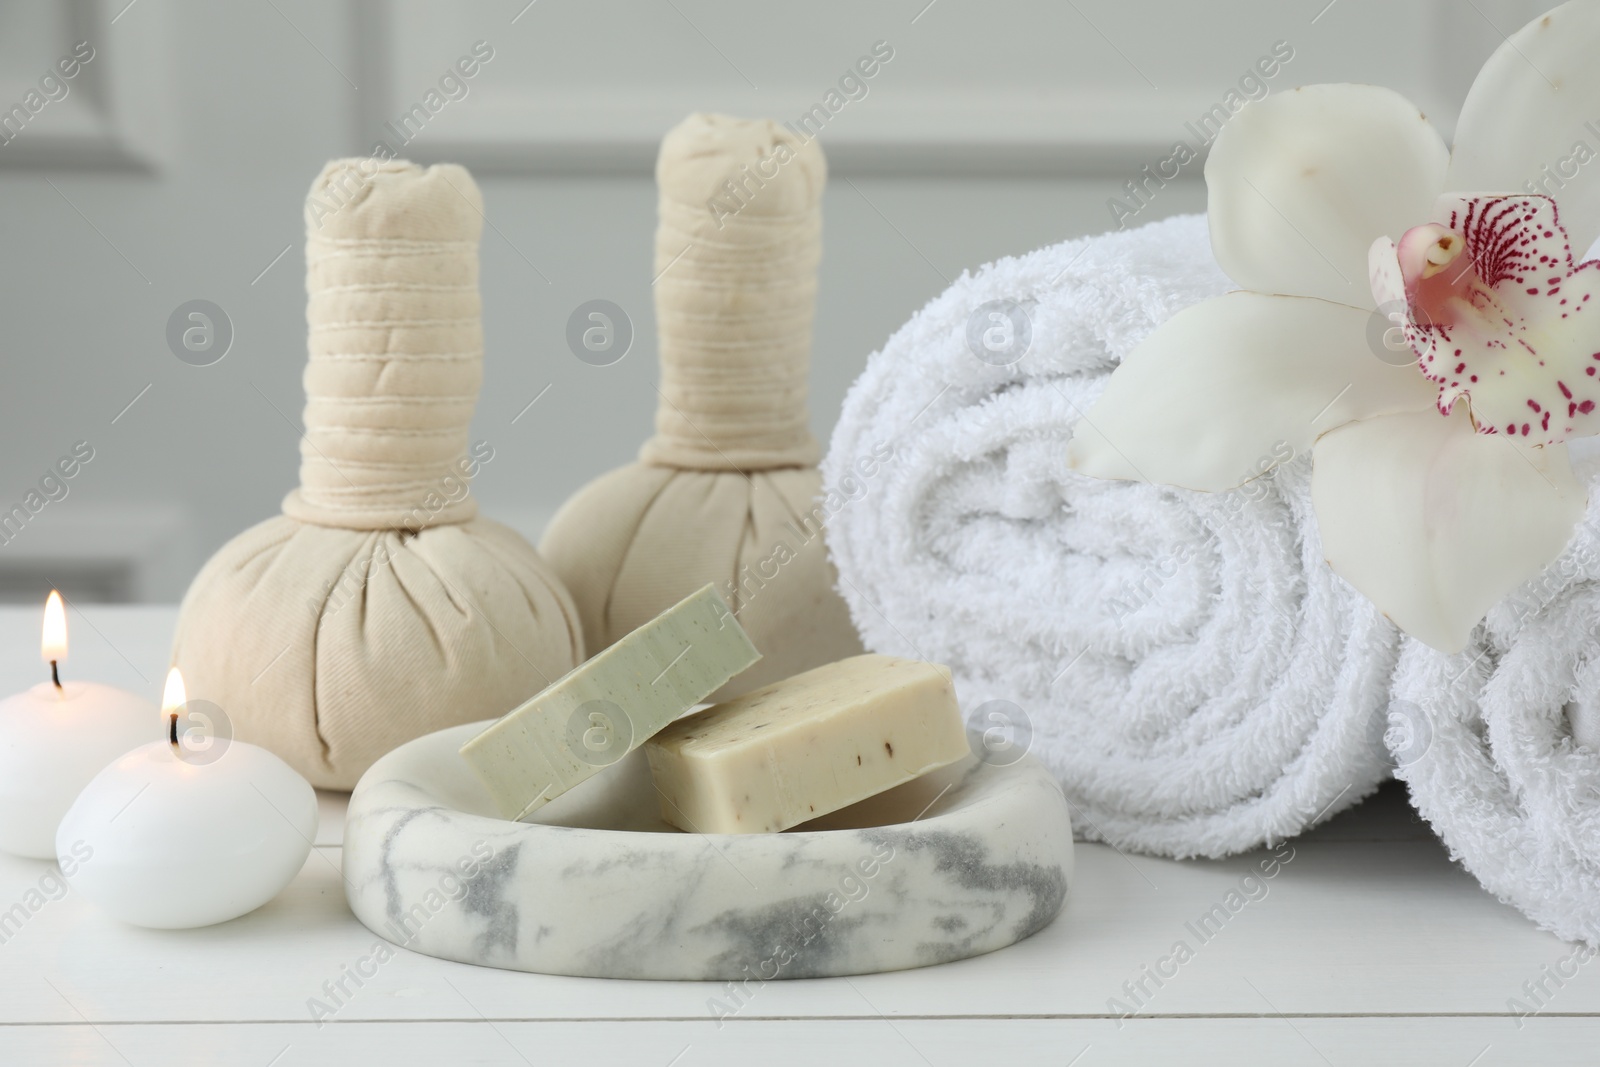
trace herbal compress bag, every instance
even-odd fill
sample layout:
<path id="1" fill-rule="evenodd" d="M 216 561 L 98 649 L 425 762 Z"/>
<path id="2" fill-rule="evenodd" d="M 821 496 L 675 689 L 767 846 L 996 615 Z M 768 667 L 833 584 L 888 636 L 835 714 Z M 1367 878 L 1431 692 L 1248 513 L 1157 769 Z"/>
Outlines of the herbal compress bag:
<path id="1" fill-rule="evenodd" d="M 638 462 L 612 471 L 580 490 L 552 520 L 540 548 L 575 597 L 589 649 L 602 649 L 710 581 L 722 592 L 764 658 L 717 693 L 719 700 L 862 651 L 825 552 L 818 445 L 809 430 L 806 397 L 826 163 L 820 147 L 775 124 L 697 113 L 666 134 L 658 157 L 659 219 L 655 250 L 655 295 L 661 367 L 656 433 L 642 448 Z"/>
<path id="2" fill-rule="evenodd" d="M 230 718 L 235 736 L 275 751 L 317 786 L 348 789 L 379 756 L 402 743 L 438 728 L 501 715 L 582 661 L 583 642 L 572 600 L 532 546 L 507 527 L 479 517 L 467 481 L 494 456 L 493 441 L 467 441 L 483 371 L 477 250 L 483 222 L 481 195 L 467 170 L 458 166 L 346 160 L 330 163 L 314 183 L 306 203 L 309 348 L 299 487 L 284 499 L 283 514 L 247 530 L 221 549 L 198 574 L 182 603 L 173 652 L 192 697 L 213 702 Z"/>

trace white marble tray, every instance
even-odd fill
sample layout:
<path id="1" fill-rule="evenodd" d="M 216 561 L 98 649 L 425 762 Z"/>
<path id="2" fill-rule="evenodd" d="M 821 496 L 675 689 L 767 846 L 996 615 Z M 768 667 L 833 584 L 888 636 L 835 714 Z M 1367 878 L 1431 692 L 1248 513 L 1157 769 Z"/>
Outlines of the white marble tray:
<path id="1" fill-rule="evenodd" d="M 502 820 L 457 750 L 487 722 L 442 730 L 396 749 L 368 770 L 351 797 L 344 838 L 344 876 L 349 905 L 362 922 L 385 939 L 425 954 L 474 964 L 555 974 L 641 979 L 754 980 L 849 975 L 916 967 L 970 957 L 1012 944 L 1047 926 L 1061 910 L 1074 872 L 1069 808 L 1048 771 L 1028 757 L 1009 767 L 968 760 L 796 829 L 773 835 L 700 835 L 679 832 L 659 819 L 657 798 L 640 751 L 540 810 L 530 824 Z"/>

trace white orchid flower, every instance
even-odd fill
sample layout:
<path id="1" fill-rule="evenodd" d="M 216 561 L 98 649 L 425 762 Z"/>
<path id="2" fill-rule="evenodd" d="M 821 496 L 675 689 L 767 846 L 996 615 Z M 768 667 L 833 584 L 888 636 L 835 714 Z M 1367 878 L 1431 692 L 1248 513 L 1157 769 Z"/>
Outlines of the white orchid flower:
<path id="1" fill-rule="evenodd" d="M 1220 266 L 1243 290 L 1184 310 L 1152 334 L 1122 363 L 1076 429 L 1067 460 L 1081 473 L 1213 491 L 1231 489 L 1271 468 L 1289 447 L 1313 453 L 1312 500 L 1328 563 L 1407 633 L 1445 652 L 1460 651 L 1488 608 L 1559 556 L 1586 506 L 1585 492 L 1572 473 L 1565 441 L 1600 429 L 1600 262 L 1573 263 L 1600 234 L 1600 163 L 1588 142 L 1600 105 L 1600 1 L 1574 0 L 1517 31 L 1485 63 L 1462 107 L 1453 153 L 1414 105 L 1386 88 L 1348 84 L 1313 85 L 1248 105 L 1219 133 L 1205 168 L 1212 245 Z M 1404 364 L 1372 339 L 1385 327 L 1386 313 L 1410 349 Z"/>

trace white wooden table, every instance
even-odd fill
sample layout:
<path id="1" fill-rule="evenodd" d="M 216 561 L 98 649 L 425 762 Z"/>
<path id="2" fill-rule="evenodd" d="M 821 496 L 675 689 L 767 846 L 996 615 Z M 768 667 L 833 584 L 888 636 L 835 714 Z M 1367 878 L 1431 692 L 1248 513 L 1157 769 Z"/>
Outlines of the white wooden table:
<path id="1" fill-rule="evenodd" d="M 197 931 L 159 932 L 128 928 L 94 911 L 77 893 L 28 895 L 53 885 L 51 864 L 0 856 L 0 914 L 29 899 L 45 903 L 5 930 L 0 948 L 0 1065 L 563 1064 L 690 1065 L 751 1062 L 897 1065 L 1182 1063 L 1467 1065 L 1600 1063 L 1600 964 L 1588 963 L 1559 988 L 1546 975 L 1573 950 L 1481 891 L 1411 814 L 1402 791 L 1389 786 L 1377 798 L 1300 840 L 1274 879 L 1242 884 L 1254 896 L 1202 943 L 1190 927 L 1257 868 L 1265 853 L 1219 862 L 1171 862 L 1080 844 L 1077 879 L 1062 917 L 1030 941 L 988 956 L 930 969 L 873 976 L 768 983 L 719 1028 L 707 1004 L 727 991 L 711 983 L 619 982 L 500 972 L 399 952 L 350 995 L 332 1020 L 318 1026 L 309 1003 L 371 951 L 377 939 L 350 916 L 339 879 L 342 796 L 325 795 L 319 842 L 294 884 L 264 909 L 231 923 Z M 74 606 L 69 611 L 73 649 L 64 673 L 142 690 L 156 700 L 165 669 L 174 608 Z M 13 692 L 40 679 L 37 609 L 0 609 L 0 691 Z M 1144 975 L 1182 939 L 1194 954 L 1158 987 Z M 1119 1021 L 1108 1000 L 1131 1001 L 1122 984 L 1142 979 L 1149 995 L 1137 1016 Z M 1546 1010 L 1520 1021 L 1509 1001 L 1531 1002 L 1523 983 L 1544 981 Z"/>

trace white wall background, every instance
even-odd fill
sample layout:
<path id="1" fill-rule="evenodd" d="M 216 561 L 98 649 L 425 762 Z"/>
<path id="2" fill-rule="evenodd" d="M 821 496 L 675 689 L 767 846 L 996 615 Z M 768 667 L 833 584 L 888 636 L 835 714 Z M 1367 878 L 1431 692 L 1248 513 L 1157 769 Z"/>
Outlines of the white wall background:
<path id="1" fill-rule="evenodd" d="M 45 105 L 0 152 L 0 512 L 17 503 L 76 441 L 89 440 L 96 457 L 0 551 L 0 599 L 39 600 L 52 582 L 85 598 L 175 600 L 205 556 L 242 528 L 273 513 L 296 477 L 304 340 L 301 199 L 326 158 L 370 152 L 375 138 L 481 39 L 495 56 L 402 153 L 423 163 L 453 158 L 475 169 L 490 216 L 482 253 L 487 381 L 473 431 L 498 450 L 474 487 L 486 511 L 536 536 L 544 518 L 586 479 L 630 459 L 651 428 L 656 370 L 650 288 L 655 199 L 650 173 L 656 139 L 691 109 L 794 118 L 818 101 L 875 41 L 888 41 L 895 55 L 821 135 L 832 164 L 814 352 L 812 423 L 825 441 L 844 393 L 872 350 L 953 277 L 991 260 L 1111 226 L 1107 202 L 1145 163 L 1154 163 L 1279 40 L 1295 50 L 1272 89 L 1328 80 L 1378 81 L 1410 94 L 1447 132 L 1462 94 L 1491 48 L 1546 5 L 1534 0 L 914 0 L 753 3 L 728 0 L 504 0 L 440 3 L 329 0 L 67 0 L 12 0 L 0 9 L 0 108 L 9 108 L 80 39 L 96 51 L 65 99 Z M 584 365 L 565 348 L 564 325 L 573 307 L 601 296 L 629 311 L 638 337 L 629 356 L 609 368 Z M 174 307 L 200 297 L 222 306 L 234 325 L 231 351 L 213 366 L 189 366 L 169 352 L 164 329 Z M 1204 207 L 1199 164 L 1156 196 L 1139 221 Z"/>

